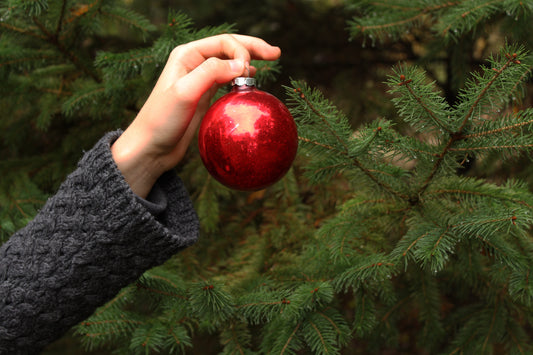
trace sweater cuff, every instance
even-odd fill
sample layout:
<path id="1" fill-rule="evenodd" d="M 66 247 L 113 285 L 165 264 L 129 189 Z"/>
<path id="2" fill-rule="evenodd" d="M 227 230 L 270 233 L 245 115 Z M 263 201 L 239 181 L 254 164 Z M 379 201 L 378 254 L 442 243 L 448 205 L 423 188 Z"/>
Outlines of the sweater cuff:
<path id="1" fill-rule="evenodd" d="M 158 180 L 146 198 L 146 199 L 136 196 L 138 202 L 146 208 L 148 212 L 149 212 L 155 216 L 161 215 L 160 214 L 167 209 L 167 199 L 161 186 L 160 185 Z"/>
<path id="2" fill-rule="evenodd" d="M 110 148 L 122 133 L 122 129 L 106 134 L 93 148 L 93 152 L 101 152 L 101 163 L 108 165 L 110 160 L 113 172 L 110 175 L 120 175 L 119 185 L 125 189 L 126 199 L 134 198 L 136 205 L 153 216 L 155 224 L 162 228 L 158 233 L 174 240 L 177 244 L 172 248 L 174 253 L 182 249 L 195 243 L 198 237 L 199 231 L 199 222 L 192 203 L 183 183 L 174 171 L 168 171 L 159 177 L 149 194 L 146 198 L 142 198 L 133 192 L 125 180 L 113 159 Z M 80 161 L 80 165 L 84 165 L 84 160 L 92 155 L 87 155 Z"/>

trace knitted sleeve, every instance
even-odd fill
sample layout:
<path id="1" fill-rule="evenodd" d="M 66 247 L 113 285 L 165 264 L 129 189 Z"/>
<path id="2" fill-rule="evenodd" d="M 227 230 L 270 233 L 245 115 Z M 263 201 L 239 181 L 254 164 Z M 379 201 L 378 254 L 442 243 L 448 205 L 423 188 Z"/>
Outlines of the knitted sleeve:
<path id="1" fill-rule="evenodd" d="M 77 168 L 62 184 L 56 195 L 50 198 L 35 218 L 24 228 L 13 235 L 0 249 L 0 354 L 30 354 L 39 352 L 43 347 L 59 337 L 71 327 L 89 316 L 97 308 L 109 300 L 122 288 L 137 279 L 144 271 L 165 261 L 178 251 L 194 243 L 198 235 L 198 219 L 188 195 L 178 177 L 171 173 L 164 174 L 156 184 L 157 189 L 166 195 L 166 206 L 156 215 L 131 190 L 112 159 L 110 146 L 121 132 L 112 132 L 101 139 L 80 161 Z"/>

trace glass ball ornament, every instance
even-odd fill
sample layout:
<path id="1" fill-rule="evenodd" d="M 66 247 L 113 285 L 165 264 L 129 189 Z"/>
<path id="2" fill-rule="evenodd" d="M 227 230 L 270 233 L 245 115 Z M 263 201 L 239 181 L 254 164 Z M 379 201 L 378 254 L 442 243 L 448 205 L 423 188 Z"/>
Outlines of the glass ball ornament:
<path id="1" fill-rule="evenodd" d="M 289 111 L 283 103 L 274 96 L 256 88 L 254 78 L 240 77 L 233 80 L 233 87 L 231 91 L 219 99 L 209 108 L 200 125 L 198 141 L 200 154 L 203 163 L 208 171 L 217 181 L 230 188 L 243 191 L 253 191 L 263 189 L 280 180 L 290 168 L 296 156 L 298 145 L 297 127 Z"/>

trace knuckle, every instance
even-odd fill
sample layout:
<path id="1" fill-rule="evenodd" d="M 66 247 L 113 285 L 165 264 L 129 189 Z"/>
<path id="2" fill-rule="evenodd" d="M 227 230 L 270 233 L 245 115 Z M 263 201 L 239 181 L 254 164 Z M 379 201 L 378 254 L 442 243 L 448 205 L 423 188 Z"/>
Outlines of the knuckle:
<path id="1" fill-rule="evenodd" d="M 217 58 L 215 57 L 211 57 L 207 59 L 199 67 L 199 69 L 205 72 L 210 73 L 215 72 L 219 67 L 221 63 L 221 61 Z"/>
<path id="2" fill-rule="evenodd" d="M 183 51 L 186 45 L 184 44 L 183 44 L 176 47 L 170 52 L 169 59 L 178 59 Z"/>

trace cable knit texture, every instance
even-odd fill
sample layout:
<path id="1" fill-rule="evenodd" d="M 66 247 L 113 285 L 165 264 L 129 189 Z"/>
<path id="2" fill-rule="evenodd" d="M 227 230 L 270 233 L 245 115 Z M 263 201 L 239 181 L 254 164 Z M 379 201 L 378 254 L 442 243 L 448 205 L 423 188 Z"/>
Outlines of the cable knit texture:
<path id="1" fill-rule="evenodd" d="M 105 135 L 80 161 L 77 168 L 63 183 L 55 196 L 51 197 L 36 217 L 24 228 L 13 235 L 0 249 L 0 354 L 34 354 L 59 337 L 71 327 L 91 315 L 94 310 L 112 298 L 122 288 L 135 280 L 146 270 L 164 262 L 178 251 L 194 243 L 198 235 L 198 219 L 188 195 L 182 183 L 174 173 L 166 173 L 158 181 L 155 188 L 158 201 L 144 202 L 133 193 L 113 161 L 110 149 L 111 144 L 121 134 L 117 131 Z"/>

